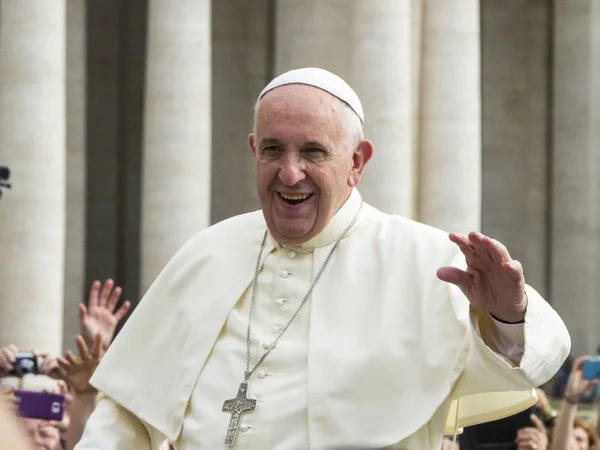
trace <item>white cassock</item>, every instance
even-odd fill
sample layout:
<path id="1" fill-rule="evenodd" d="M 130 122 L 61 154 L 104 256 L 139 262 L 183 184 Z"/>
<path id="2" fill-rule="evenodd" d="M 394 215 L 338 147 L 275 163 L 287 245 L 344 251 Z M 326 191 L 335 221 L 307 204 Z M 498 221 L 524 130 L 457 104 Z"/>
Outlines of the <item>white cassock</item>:
<path id="1" fill-rule="evenodd" d="M 471 307 L 459 289 L 436 278 L 436 269 L 448 265 L 464 266 L 464 257 L 444 232 L 395 216 L 386 215 L 362 202 L 356 189 L 322 233 L 300 247 L 281 246 L 268 237 L 258 278 L 251 347 L 252 363 L 256 362 L 297 308 L 332 247 L 360 209 L 357 222 L 343 240 L 309 299 L 276 347 L 249 380 L 249 396 L 257 400 L 256 410 L 244 415 L 234 449 L 392 449 L 439 450 L 444 431 L 510 415 L 535 403 L 531 389 L 546 382 L 558 369 L 571 348 L 566 327 L 552 308 L 531 287 L 526 287 L 529 301 L 524 325 L 501 325 L 485 312 Z M 222 412 L 223 401 L 235 397 L 245 369 L 247 324 L 256 259 L 266 227 L 261 211 L 226 220 L 198 234 L 174 257 L 153 285 L 107 353 L 92 381 L 105 395 L 90 420 L 77 450 L 155 449 L 168 437 L 178 450 L 222 449 L 231 414 Z"/>

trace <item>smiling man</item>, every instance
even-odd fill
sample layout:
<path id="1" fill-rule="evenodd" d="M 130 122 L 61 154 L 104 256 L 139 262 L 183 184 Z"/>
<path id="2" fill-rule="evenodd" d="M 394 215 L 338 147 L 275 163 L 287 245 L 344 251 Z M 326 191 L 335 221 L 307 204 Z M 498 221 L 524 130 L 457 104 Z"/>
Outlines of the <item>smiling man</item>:
<path id="1" fill-rule="evenodd" d="M 372 144 L 363 137 L 364 112 L 356 93 L 339 77 L 321 69 L 305 68 L 279 75 L 261 92 L 256 106 L 254 130 L 248 140 L 256 161 L 257 186 L 262 210 L 230 219 L 199 233 L 174 257 L 154 283 L 106 355 L 91 383 L 104 393 L 77 450 L 157 449 L 168 437 L 177 450 L 206 449 L 388 449 L 440 450 L 443 434 L 459 427 L 503 417 L 535 403 L 531 389 L 547 381 L 558 369 L 570 350 L 569 336 L 557 313 L 525 282 L 522 268 L 501 243 L 476 232 L 464 235 L 446 233 L 400 217 L 386 215 L 365 203 L 357 189 L 365 167 L 374 153 Z"/>

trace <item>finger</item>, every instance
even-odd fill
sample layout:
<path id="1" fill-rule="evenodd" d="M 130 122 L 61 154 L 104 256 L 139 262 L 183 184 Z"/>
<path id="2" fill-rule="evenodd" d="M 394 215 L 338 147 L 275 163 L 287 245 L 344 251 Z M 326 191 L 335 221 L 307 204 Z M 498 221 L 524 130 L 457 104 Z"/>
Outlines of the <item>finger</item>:
<path id="1" fill-rule="evenodd" d="M 127 314 L 131 307 L 131 302 L 129 301 L 125 301 L 117 311 L 115 314 L 115 319 L 116 317 L 117 321 L 121 321 L 126 314 Z"/>
<path id="2" fill-rule="evenodd" d="M 481 240 L 482 245 L 486 248 L 489 255 L 492 261 L 499 264 L 503 264 L 512 260 L 507 248 L 502 243 L 495 239 L 482 235 Z"/>
<path id="3" fill-rule="evenodd" d="M 87 316 L 87 308 L 84 304 L 80 304 L 79 307 L 79 316 L 80 322 L 83 322 Z"/>
<path id="4" fill-rule="evenodd" d="M 511 261 L 503 263 L 502 266 L 507 274 L 514 282 L 519 283 L 524 283 L 524 277 L 522 264 L 517 260 L 511 260 Z"/>
<path id="5" fill-rule="evenodd" d="M 10 344 L 7 349 L 8 350 L 7 352 L 8 358 L 11 363 L 13 363 L 17 360 L 16 359 L 18 353 L 18 349 L 14 344 Z"/>
<path id="6" fill-rule="evenodd" d="M 95 336 L 94 341 L 94 343 L 92 349 L 92 358 L 97 361 L 101 359 L 102 355 L 103 349 L 102 335 L 99 333 Z"/>
<path id="7" fill-rule="evenodd" d="M 96 280 L 92 284 L 90 291 L 88 304 L 90 308 L 98 306 L 99 294 L 101 285 L 100 281 Z"/>
<path id="8" fill-rule="evenodd" d="M 122 293 L 122 288 L 120 287 L 116 287 L 111 294 L 107 304 L 106 307 L 110 312 L 113 312 L 119 300 Z"/>
<path id="9" fill-rule="evenodd" d="M 543 433 L 546 433 L 546 428 L 543 423 L 536 415 L 532 414 L 531 413 L 530 418 L 531 420 L 537 430 Z"/>
<path id="10" fill-rule="evenodd" d="M 438 278 L 443 281 L 453 284 L 460 288 L 463 293 L 468 297 L 468 293 L 471 291 L 471 287 L 473 282 L 473 276 L 472 274 L 457 268 L 448 266 L 438 269 L 437 274 Z"/>
<path id="11" fill-rule="evenodd" d="M 69 362 L 71 366 L 75 366 L 79 365 L 79 362 L 77 357 L 69 350 L 67 350 L 67 352 L 65 354 L 65 359 Z"/>
<path id="12" fill-rule="evenodd" d="M 76 338 L 76 345 L 78 349 L 79 356 L 81 360 L 86 361 L 90 359 L 89 349 L 88 348 L 86 343 L 84 339 L 80 334 Z"/>
<path id="13" fill-rule="evenodd" d="M 486 237 L 482 234 L 477 232 L 470 232 L 468 235 L 469 241 L 471 245 L 474 249 L 477 255 L 483 262 L 488 263 L 492 262 L 492 258 L 488 250 L 488 246 L 484 244 L 483 239 Z"/>
<path id="14" fill-rule="evenodd" d="M 107 279 L 109 280 L 106 280 L 100 294 L 100 298 L 98 306 L 102 307 L 106 307 L 107 302 L 114 285 L 114 281 L 111 279 Z"/>
<path id="15" fill-rule="evenodd" d="M 62 358 L 63 357 L 58 357 L 57 359 L 57 363 L 61 369 L 65 374 L 70 372 L 71 368 L 72 368 L 72 364 L 68 361 Z"/>
<path id="16" fill-rule="evenodd" d="M 449 236 L 450 240 L 458 246 L 461 250 L 465 256 L 475 256 L 475 251 L 466 235 L 455 233 L 450 233 Z"/>
<path id="17" fill-rule="evenodd" d="M 582 365 L 584 361 L 590 360 L 593 358 L 589 355 L 583 355 L 576 359 L 572 367 L 572 372 L 574 372 L 577 370 L 581 370 Z"/>

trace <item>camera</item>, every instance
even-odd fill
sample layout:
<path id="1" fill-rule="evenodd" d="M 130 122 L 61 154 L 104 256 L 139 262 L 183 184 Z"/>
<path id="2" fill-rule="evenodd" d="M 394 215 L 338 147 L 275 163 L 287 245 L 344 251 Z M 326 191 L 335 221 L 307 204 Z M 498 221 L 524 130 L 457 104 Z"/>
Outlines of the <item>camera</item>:
<path id="1" fill-rule="evenodd" d="M 18 377 L 22 377 L 28 374 L 39 374 L 39 365 L 37 357 L 31 353 L 18 353 L 12 369 L 9 373 L 9 375 Z"/>
<path id="2" fill-rule="evenodd" d="M 10 173 L 11 173 L 9 168 L 5 166 L 0 166 L 0 199 L 2 196 L 2 188 L 11 188 L 11 184 L 9 183 L 8 182 L 10 178 Z"/>

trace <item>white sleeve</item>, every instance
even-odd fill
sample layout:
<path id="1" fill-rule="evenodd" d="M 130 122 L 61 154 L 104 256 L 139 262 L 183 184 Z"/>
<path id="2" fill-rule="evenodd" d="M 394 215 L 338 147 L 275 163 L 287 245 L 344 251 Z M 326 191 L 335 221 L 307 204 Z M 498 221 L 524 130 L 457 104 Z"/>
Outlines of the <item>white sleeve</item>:
<path id="1" fill-rule="evenodd" d="M 87 423 L 80 442 L 75 446 L 75 450 L 157 450 L 164 439 L 155 431 L 146 425 L 134 415 L 107 397 L 101 396 L 95 409 Z"/>
<path id="2" fill-rule="evenodd" d="M 499 321 L 492 317 L 488 327 L 480 329 L 481 337 L 487 346 L 494 351 L 506 357 L 516 365 L 519 365 L 523 356 L 525 347 L 524 338 L 525 327 L 524 323 L 514 324 L 507 324 Z"/>

